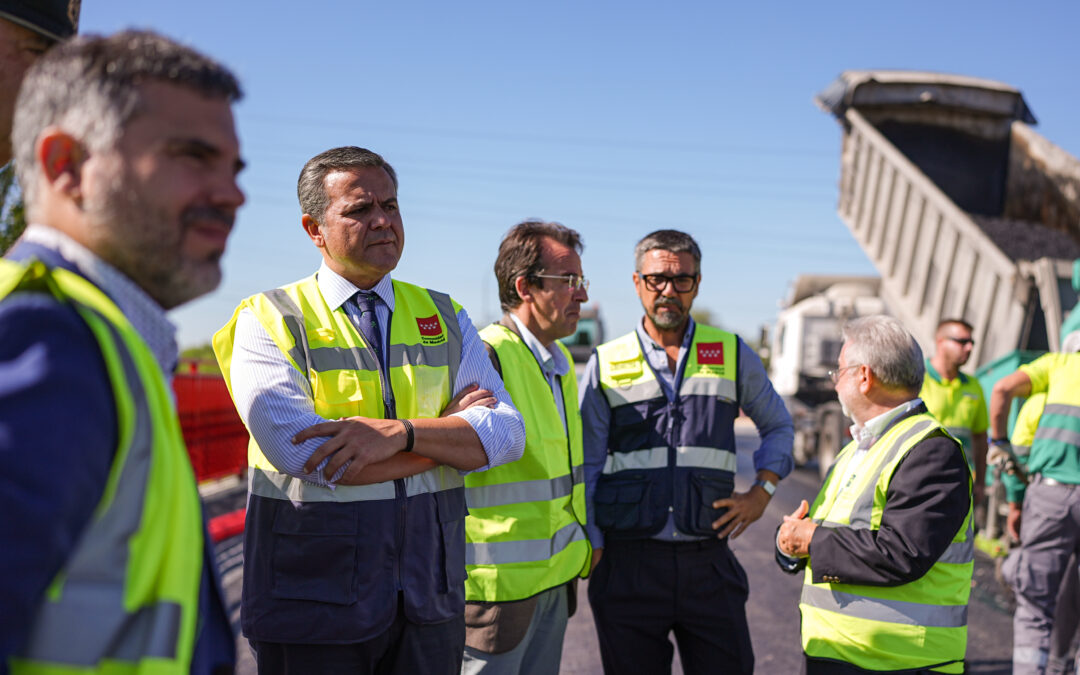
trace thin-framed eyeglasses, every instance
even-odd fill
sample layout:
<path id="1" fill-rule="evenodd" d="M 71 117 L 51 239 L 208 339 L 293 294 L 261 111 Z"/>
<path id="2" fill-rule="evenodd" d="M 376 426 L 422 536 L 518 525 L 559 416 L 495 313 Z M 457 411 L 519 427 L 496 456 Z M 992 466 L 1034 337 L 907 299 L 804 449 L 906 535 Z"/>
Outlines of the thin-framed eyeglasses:
<path id="1" fill-rule="evenodd" d="M 572 290 L 588 290 L 590 284 L 589 280 L 582 276 L 571 273 L 572 274 L 560 275 L 539 274 L 533 275 L 537 278 L 564 280 Z"/>
<path id="2" fill-rule="evenodd" d="M 855 364 L 840 368 L 835 369 L 837 370 L 832 370 L 828 371 L 827 375 L 834 385 L 837 384 L 840 377 L 843 372 L 847 370 L 859 367 L 864 364 Z"/>
<path id="3" fill-rule="evenodd" d="M 670 282 L 677 293 L 688 293 L 694 290 L 698 281 L 697 276 L 687 274 L 672 276 L 660 274 L 640 274 L 641 277 L 647 289 L 654 292 L 662 292 Z"/>

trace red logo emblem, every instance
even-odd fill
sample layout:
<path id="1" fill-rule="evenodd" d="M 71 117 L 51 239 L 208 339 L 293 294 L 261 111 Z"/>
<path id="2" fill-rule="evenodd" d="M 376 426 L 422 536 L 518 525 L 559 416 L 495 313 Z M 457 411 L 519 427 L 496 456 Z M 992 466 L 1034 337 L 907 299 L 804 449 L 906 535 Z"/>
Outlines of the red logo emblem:
<path id="1" fill-rule="evenodd" d="M 724 346 L 722 342 L 716 342 L 712 343 L 699 343 L 697 346 L 697 360 L 700 365 L 724 365 Z"/>
<path id="2" fill-rule="evenodd" d="M 424 318 L 417 318 L 416 320 L 421 336 L 430 337 L 440 336 L 442 333 L 442 327 L 438 315 L 434 315 Z"/>

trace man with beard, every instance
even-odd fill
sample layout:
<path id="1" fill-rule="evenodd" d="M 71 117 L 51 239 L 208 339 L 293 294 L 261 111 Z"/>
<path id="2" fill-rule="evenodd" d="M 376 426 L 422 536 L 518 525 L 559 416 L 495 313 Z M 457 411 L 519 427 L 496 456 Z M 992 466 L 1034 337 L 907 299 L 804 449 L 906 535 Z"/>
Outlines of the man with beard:
<path id="1" fill-rule="evenodd" d="M 27 72 L 16 107 L 13 136 L 16 161 L 31 227 L 0 267 L 0 505 L 2 511 L 0 579 L 0 672 L 98 672 L 102 670 L 209 673 L 232 672 L 234 639 L 222 603 L 195 482 L 167 382 L 178 360 L 173 328 L 164 312 L 216 288 L 221 278 L 220 261 L 238 209 L 245 199 L 235 180 L 242 163 L 230 105 L 241 95 L 235 76 L 211 59 L 154 33 L 130 31 L 107 37 L 80 37 L 51 49 Z"/>
<path id="2" fill-rule="evenodd" d="M 974 563 L 970 472 L 960 445 L 927 410 L 917 395 L 924 378 L 922 352 L 912 336 L 894 318 L 879 315 L 857 319 L 846 324 L 837 369 L 829 373 L 846 416 L 853 420 L 852 441 L 841 451 L 812 506 L 804 500 L 793 514 L 785 517 L 776 537 L 777 561 L 786 573 L 806 572 L 800 603 L 803 648 L 807 675 L 845 675 L 882 672 L 921 675 L 964 672 L 967 629 L 967 607 Z"/>
<path id="3" fill-rule="evenodd" d="M 974 476 L 974 504 L 979 507 L 983 499 L 986 467 L 988 414 L 982 389 L 977 379 L 960 372 L 959 368 L 968 362 L 974 346 L 972 325 L 960 319 L 947 319 L 940 322 L 936 331 L 934 356 L 926 361 L 926 375 L 920 395 L 930 413 L 944 425 L 952 435 L 962 442 L 968 462 Z"/>
<path id="4" fill-rule="evenodd" d="M 701 280 L 699 247 L 690 235 L 674 230 L 659 230 L 648 235 L 636 245 L 633 281 L 646 314 L 633 332 L 598 347 L 585 368 L 581 405 L 588 505 L 588 529 L 596 566 L 588 590 L 597 628 L 605 673 L 669 672 L 673 654 L 667 634 L 674 631 L 685 673 L 712 673 L 723 663 L 724 672 L 752 673 L 754 661 L 745 612 L 748 580 L 727 543 L 761 516 L 778 482 L 792 470 L 793 424 L 779 396 L 774 392 L 758 356 L 733 333 L 695 323 L 689 314 Z M 740 407 L 750 415 L 762 439 L 753 459 L 758 477 L 747 492 L 733 493 L 736 454 L 735 423 Z"/>

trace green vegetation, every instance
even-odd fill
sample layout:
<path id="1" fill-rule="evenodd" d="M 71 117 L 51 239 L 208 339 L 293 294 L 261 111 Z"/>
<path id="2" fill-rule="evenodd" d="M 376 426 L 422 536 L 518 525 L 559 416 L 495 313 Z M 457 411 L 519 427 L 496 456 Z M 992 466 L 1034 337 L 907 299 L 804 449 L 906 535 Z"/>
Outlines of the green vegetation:
<path id="1" fill-rule="evenodd" d="M 0 169 L 0 256 L 11 247 L 21 234 L 26 226 L 24 205 L 21 198 L 21 193 L 16 183 L 15 178 L 14 163 L 9 163 Z"/>
<path id="2" fill-rule="evenodd" d="M 211 345 L 205 344 L 185 349 L 180 352 L 180 361 L 176 373 L 191 373 L 193 364 L 197 374 L 220 374 L 221 372 Z"/>

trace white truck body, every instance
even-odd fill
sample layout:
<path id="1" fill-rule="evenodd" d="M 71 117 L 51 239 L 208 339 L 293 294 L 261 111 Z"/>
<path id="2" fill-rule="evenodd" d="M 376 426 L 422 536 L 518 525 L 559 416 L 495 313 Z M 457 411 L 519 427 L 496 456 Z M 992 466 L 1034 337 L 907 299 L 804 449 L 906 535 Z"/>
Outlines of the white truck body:
<path id="1" fill-rule="evenodd" d="M 795 424 L 794 456 L 800 465 L 817 457 L 822 476 L 841 446 L 849 423 L 841 412 L 828 372 L 835 369 L 842 343 L 841 328 L 846 320 L 885 312 L 885 305 L 879 294 L 880 280 L 873 277 L 850 277 L 815 275 L 802 275 L 795 280 L 772 333 L 770 352 L 770 379 L 776 391 L 782 396 Z"/>

